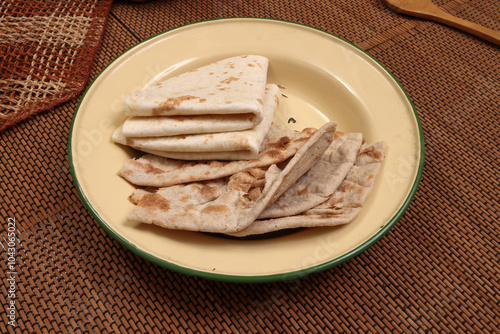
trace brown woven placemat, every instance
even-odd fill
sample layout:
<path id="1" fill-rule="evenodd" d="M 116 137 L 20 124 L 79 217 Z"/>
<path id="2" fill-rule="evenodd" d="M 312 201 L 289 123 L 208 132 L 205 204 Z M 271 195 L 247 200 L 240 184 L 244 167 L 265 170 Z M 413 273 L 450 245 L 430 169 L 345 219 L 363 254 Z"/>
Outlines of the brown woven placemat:
<path id="1" fill-rule="evenodd" d="M 278 18 L 308 24 L 336 34 L 361 46 L 378 59 L 399 79 L 413 100 L 422 122 L 426 141 L 426 165 L 417 195 L 404 216 L 386 236 L 362 254 L 334 268 L 293 281 L 258 284 L 230 284 L 177 274 L 137 257 L 105 233 L 80 202 L 70 176 L 66 150 L 68 131 L 78 101 L 72 100 L 0 133 L 0 239 L 3 255 L 0 261 L 0 332 L 37 333 L 163 333 L 167 332 L 278 333 L 334 332 L 343 333 L 499 333 L 500 322 L 499 209 L 498 183 L 500 86 L 499 48 L 474 37 L 441 25 L 398 15 L 378 1 L 212 1 L 151 1 L 140 4 L 116 1 L 111 10 L 102 45 L 92 72 L 93 77 L 117 55 L 152 34 L 183 24 L 211 18 L 238 16 L 256 16 Z M 461 17 L 475 20 L 494 29 L 500 29 L 498 5 L 491 1 L 443 1 L 439 3 Z M 14 276 L 16 328 L 8 325 L 9 281 Z M 10 233 L 15 234 L 14 274 L 10 274 L 8 251 Z M 14 219 L 16 228 L 10 232 L 8 222 Z"/>
<path id="2" fill-rule="evenodd" d="M 112 0 L 75 0 L 71 1 L 43 0 L 25 1 L 8 0 L 0 2 L 0 131 L 39 112 L 48 110 L 75 97 L 83 91 L 88 80 L 95 53 L 97 52 L 105 26 Z"/>

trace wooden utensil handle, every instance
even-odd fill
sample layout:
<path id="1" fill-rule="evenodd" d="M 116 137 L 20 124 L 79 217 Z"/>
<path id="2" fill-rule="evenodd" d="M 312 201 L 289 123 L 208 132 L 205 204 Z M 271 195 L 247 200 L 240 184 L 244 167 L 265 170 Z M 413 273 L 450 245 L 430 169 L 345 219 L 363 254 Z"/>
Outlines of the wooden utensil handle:
<path id="1" fill-rule="evenodd" d="M 441 23 L 457 28 L 486 40 L 500 46 L 500 31 L 493 30 L 466 20 L 461 19 L 448 13 L 443 11 L 436 6 L 429 7 L 429 18 Z"/>

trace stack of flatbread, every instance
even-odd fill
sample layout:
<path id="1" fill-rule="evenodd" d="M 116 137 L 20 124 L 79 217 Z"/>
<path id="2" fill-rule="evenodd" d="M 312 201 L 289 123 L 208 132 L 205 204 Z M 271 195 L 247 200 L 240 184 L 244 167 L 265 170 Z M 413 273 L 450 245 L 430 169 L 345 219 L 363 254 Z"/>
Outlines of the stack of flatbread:
<path id="1" fill-rule="evenodd" d="M 123 103 L 123 113 L 129 117 L 113 134 L 113 140 L 118 143 L 130 146 L 142 151 L 165 157 L 189 160 L 231 160 L 252 159 L 257 156 L 271 125 L 275 111 L 280 101 L 281 94 L 279 88 L 273 84 L 267 84 L 268 58 L 256 55 L 245 55 L 225 59 L 158 82 L 151 86 L 129 95 Z"/>
<path id="2" fill-rule="evenodd" d="M 356 217 L 372 188 L 384 156 L 385 143 L 363 144 L 361 135 L 338 132 L 334 123 L 329 123 L 318 130 L 308 129 L 301 132 L 291 131 L 275 125 L 264 149 L 256 159 L 237 161 L 183 161 L 147 154 L 139 158 L 127 161 L 119 172 L 121 176 L 139 187 L 128 198 L 136 205 L 129 214 L 128 219 L 139 222 L 158 225 L 166 228 L 227 234 L 240 237 L 299 227 L 332 226 L 349 223 Z"/>
<path id="3" fill-rule="evenodd" d="M 332 226 L 348 223 L 356 217 L 372 188 L 384 157 L 385 143 L 364 144 L 361 134 L 336 132 L 336 123 L 328 122 L 319 129 L 306 128 L 298 132 L 275 124 L 272 120 L 281 96 L 278 86 L 266 83 L 268 61 L 262 56 L 241 56 L 226 59 L 177 76 L 130 95 L 124 102 L 124 112 L 130 117 L 113 133 L 113 140 L 118 143 L 131 146 L 147 153 L 137 159 L 129 159 L 117 174 L 138 187 L 128 198 L 136 205 L 128 215 L 129 220 L 161 226 L 165 228 L 217 233 L 239 237 L 299 227 Z"/>

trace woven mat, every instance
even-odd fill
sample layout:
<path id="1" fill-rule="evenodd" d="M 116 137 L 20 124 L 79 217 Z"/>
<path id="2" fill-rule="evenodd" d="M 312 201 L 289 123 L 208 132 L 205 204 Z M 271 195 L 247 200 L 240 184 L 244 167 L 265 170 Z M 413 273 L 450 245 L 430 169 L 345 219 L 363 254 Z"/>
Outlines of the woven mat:
<path id="1" fill-rule="evenodd" d="M 15 327 L 8 325 L 10 276 L 8 257 L 4 251 L 0 264 L 0 333 L 85 333 L 244 332 L 303 333 L 307 332 L 372 333 L 499 333 L 500 321 L 499 211 L 498 178 L 499 145 L 498 124 L 500 105 L 500 48 L 477 38 L 439 24 L 402 16 L 388 9 L 378 0 L 361 1 L 207 1 L 188 1 L 151 1 L 140 3 L 117 1 L 112 5 L 101 48 L 91 72 L 92 78 L 115 57 L 141 40 L 155 33 L 183 24 L 217 17 L 254 16 L 278 18 L 307 24 L 339 35 L 362 47 L 379 60 L 398 78 L 410 95 L 421 118 L 426 140 L 426 163 L 421 184 L 414 200 L 403 217 L 386 236 L 359 256 L 329 270 L 292 281 L 252 285 L 223 283 L 175 273 L 150 263 L 133 254 L 107 235 L 80 202 L 70 178 L 66 146 L 71 119 L 77 104 L 76 98 L 0 133 L 0 241 L 4 250 L 8 250 L 9 233 L 15 234 L 14 288 L 15 292 Z M 500 30 L 500 11 L 496 0 L 435 1 L 457 16 Z M 9 222 L 15 223 L 15 229 L 9 232 Z"/>
<path id="2" fill-rule="evenodd" d="M 95 54 L 99 46 L 112 0 L 83 0 L 65 1 L 47 0 L 25 1 L 7 0 L 0 3 L 0 131 L 32 115 L 52 108 L 77 96 L 86 86 Z"/>

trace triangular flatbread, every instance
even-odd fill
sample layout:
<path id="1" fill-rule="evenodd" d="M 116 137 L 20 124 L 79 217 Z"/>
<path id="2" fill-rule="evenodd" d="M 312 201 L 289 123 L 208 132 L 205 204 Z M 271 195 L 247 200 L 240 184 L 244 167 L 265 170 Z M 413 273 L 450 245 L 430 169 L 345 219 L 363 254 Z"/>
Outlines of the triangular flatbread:
<path id="1" fill-rule="evenodd" d="M 327 123 L 310 137 L 283 169 L 274 164 L 269 167 L 250 169 L 233 175 L 229 177 L 203 182 L 198 182 L 161 188 L 152 194 L 141 189 L 131 195 L 131 200 L 137 204 L 128 216 L 129 220 L 140 222 L 154 224 L 167 228 L 220 233 L 228 233 L 240 231 L 252 223 L 269 204 L 273 202 L 310 168 L 322 155 L 332 141 L 336 125 L 332 123 Z"/>
<path id="2" fill-rule="evenodd" d="M 277 85 L 268 84 L 264 92 L 264 98 L 263 102 L 264 118 L 257 126 L 247 130 L 230 132 L 162 137 L 135 138 L 125 137 L 122 133 L 122 125 L 115 131 L 112 138 L 116 142 L 125 145 L 130 146 L 142 151 L 165 157 L 189 160 L 212 160 L 221 159 L 225 160 L 248 159 L 253 159 L 257 157 L 262 144 L 271 125 L 274 113 L 278 106 L 281 98 L 281 94 Z"/>
<path id="3" fill-rule="evenodd" d="M 245 55 L 225 59 L 181 74 L 129 95 L 124 101 L 123 106 L 124 113 L 129 116 L 162 116 L 185 115 L 230 114 L 255 114 L 258 125 L 258 118 L 262 119 L 262 101 L 267 80 L 268 59 L 264 57 L 255 55 Z"/>
<path id="4" fill-rule="evenodd" d="M 141 186 L 160 187 L 165 187 L 177 184 L 208 180 L 229 176 L 242 171 L 246 169 L 264 167 L 282 162 L 294 155 L 301 146 L 303 146 L 315 129 L 307 128 L 300 132 L 295 131 L 278 125 L 272 124 L 263 146 L 256 159 L 246 160 L 220 161 L 221 160 L 199 161 L 184 161 L 162 157 L 152 154 L 147 154 L 137 159 L 130 159 L 123 165 L 118 174 L 133 184 Z"/>
<path id="5" fill-rule="evenodd" d="M 352 133 L 348 134 L 337 131 L 331 144 L 317 163 L 291 187 L 260 215 L 259 219 L 273 218 L 297 215 L 326 201 L 342 182 L 353 165 L 355 161 L 362 143 L 362 135 L 358 133 Z"/>
<path id="6" fill-rule="evenodd" d="M 241 237 L 267 233 L 280 230 L 307 227 L 333 226 L 350 223 L 356 217 L 361 210 L 363 205 L 374 186 L 376 177 L 383 161 L 386 142 L 379 142 L 371 145 L 364 144 L 361 148 L 355 163 L 340 186 L 327 201 L 301 214 L 287 217 L 262 220 L 257 220 L 241 231 L 234 233 L 227 233 L 233 236 Z"/>

